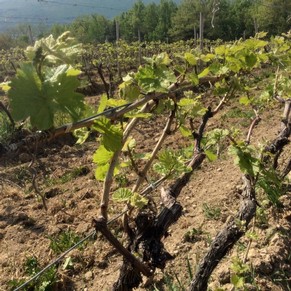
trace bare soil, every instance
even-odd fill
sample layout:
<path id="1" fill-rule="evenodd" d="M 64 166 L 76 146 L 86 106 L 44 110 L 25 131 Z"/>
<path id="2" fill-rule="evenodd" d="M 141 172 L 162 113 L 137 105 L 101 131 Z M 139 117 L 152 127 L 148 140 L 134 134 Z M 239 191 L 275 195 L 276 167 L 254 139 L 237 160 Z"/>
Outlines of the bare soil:
<path id="1" fill-rule="evenodd" d="M 71 231 L 81 238 L 93 231 L 92 220 L 98 216 L 102 183 L 95 180 L 94 175 L 95 166 L 91 158 L 98 145 L 94 138 L 82 145 L 75 145 L 72 137 L 65 137 L 53 143 L 43 145 L 36 153 L 25 152 L 12 158 L 2 159 L 0 167 L 0 189 L 1 193 L 0 214 L 0 290 L 10 290 L 9 281 L 30 278 L 25 272 L 26 258 L 35 257 L 42 268 L 59 256 L 51 249 L 51 240 L 61 233 Z M 242 173 L 223 147 L 220 158 L 213 162 L 205 161 L 199 170 L 194 173 L 189 183 L 178 198 L 183 208 L 183 215 L 175 225 L 171 227 L 169 234 L 164 240 L 166 248 L 175 258 L 169 262 L 164 270 L 158 270 L 149 286 L 141 286 L 138 290 L 172 290 L 169 285 L 176 286 L 176 290 L 181 290 L 177 278 L 186 291 L 190 281 L 187 259 L 194 273 L 199 261 L 206 252 L 212 239 L 229 217 L 235 215 L 239 207 Z M 238 258 L 250 267 L 243 276 L 245 280 L 241 290 L 291 290 L 291 193 L 287 192 L 281 197 L 282 207 L 278 208 L 270 204 L 263 193 L 258 193 L 258 200 L 262 206 L 250 229 L 252 235 L 246 235 L 217 267 L 209 283 L 210 290 L 235 290 L 230 278 L 235 272 L 234 265 Z M 58 266 L 58 281 L 53 290 L 110 290 L 113 283 L 117 280 L 123 259 L 101 235 L 97 234 L 85 243 L 82 247 L 69 253 L 73 263 L 70 268 L 63 269 L 63 260 Z M 274 108 L 262 115 L 262 120 L 254 131 L 252 143 L 258 145 L 274 139 L 280 128 L 281 108 Z M 141 122 L 134 134 L 137 140 L 138 151 L 151 152 L 164 124 L 164 117 L 155 120 Z M 229 117 L 225 110 L 206 125 L 208 129 L 219 127 L 230 128 L 234 126 L 246 132 L 251 119 L 245 117 L 237 118 Z M 165 148 L 190 146 L 190 142 L 177 133 L 168 137 Z M 117 220 L 109 225 L 114 234 L 126 245 L 126 239 L 123 235 L 121 221 Z M 111 219 L 120 213 L 124 206 L 111 202 L 109 215 Z M 35 184 L 39 192 L 46 197 L 47 212 L 33 184 L 33 174 L 36 174 Z M 137 178 L 133 173 L 126 173 L 126 182 L 129 186 Z M 152 194 L 159 209 L 160 188 Z M 282 158 L 282 162 L 290 156 L 291 150 L 289 144 Z M 121 187 L 116 182 L 113 187 Z"/>

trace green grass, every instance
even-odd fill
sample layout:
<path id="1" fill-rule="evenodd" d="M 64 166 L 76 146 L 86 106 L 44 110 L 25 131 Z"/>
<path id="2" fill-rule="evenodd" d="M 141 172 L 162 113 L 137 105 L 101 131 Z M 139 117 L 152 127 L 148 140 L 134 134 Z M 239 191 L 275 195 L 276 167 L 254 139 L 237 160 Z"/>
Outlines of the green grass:
<path id="1" fill-rule="evenodd" d="M 250 119 L 254 117 L 255 115 L 253 111 L 247 110 L 242 110 L 242 109 L 237 107 L 237 108 L 230 109 L 229 111 L 222 116 L 223 119 L 230 118 L 243 118 Z"/>
<path id="2" fill-rule="evenodd" d="M 80 166 L 82 167 L 77 167 L 70 171 L 65 172 L 61 177 L 57 178 L 50 178 L 46 180 L 46 185 L 48 186 L 52 186 L 60 184 L 64 184 L 74 179 L 79 176 L 86 175 L 89 171 L 89 169 L 85 166 Z"/>
<path id="3" fill-rule="evenodd" d="M 202 207 L 203 211 L 204 214 L 207 219 L 214 220 L 218 220 L 220 218 L 221 214 L 221 209 L 218 207 L 209 206 L 207 203 L 203 203 Z"/>
<path id="4" fill-rule="evenodd" d="M 67 250 L 73 246 L 81 240 L 79 236 L 73 232 L 69 230 L 67 231 L 61 232 L 61 233 L 53 237 L 49 237 L 50 241 L 50 247 L 53 252 L 57 254 L 59 254 Z"/>
<path id="5" fill-rule="evenodd" d="M 8 118 L 6 114 L 0 111 L 0 143 L 6 144 L 9 140 L 9 139 L 12 135 L 14 131 L 13 127 Z"/>
<path id="6" fill-rule="evenodd" d="M 29 283 L 28 285 L 21 289 L 22 290 L 27 291 L 34 290 L 38 290 L 45 291 L 54 290 L 54 287 L 57 282 L 57 270 L 56 266 L 53 266 L 46 271 L 36 280 Z M 40 266 L 37 258 L 33 256 L 29 257 L 28 256 L 24 264 L 24 269 L 25 275 L 31 277 L 35 275 L 42 269 Z M 27 280 L 23 279 L 17 280 L 19 279 L 16 279 L 9 281 L 8 285 L 12 288 L 9 290 L 13 290 L 18 287 L 25 283 Z"/>

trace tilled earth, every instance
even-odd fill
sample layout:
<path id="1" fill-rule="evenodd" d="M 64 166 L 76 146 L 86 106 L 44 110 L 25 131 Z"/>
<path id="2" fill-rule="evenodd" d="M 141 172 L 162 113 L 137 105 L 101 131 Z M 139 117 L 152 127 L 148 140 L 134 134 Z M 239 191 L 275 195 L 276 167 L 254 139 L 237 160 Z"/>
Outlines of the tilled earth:
<path id="1" fill-rule="evenodd" d="M 94 137 L 82 145 L 75 145 L 73 138 L 69 136 L 52 143 L 41 146 L 36 153 L 25 152 L 19 155 L 1 160 L 0 171 L 0 188 L 1 192 L 0 213 L 0 290 L 10 290 L 16 281 L 29 279 L 28 270 L 28 262 L 32 257 L 42 268 L 58 257 L 62 250 L 60 246 L 54 247 L 53 243 L 65 232 L 71 239 L 77 241 L 93 231 L 92 219 L 98 217 L 100 198 L 103 184 L 94 178 L 95 166 L 91 158 L 98 145 Z M 222 144 L 220 158 L 214 162 L 204 161 L 201 167 L 194 172 L 190 181 L 177 199 L 183 207 L 183 215 L 175 225 L 170 228 L 169 235 L 164 240 L 166 248 L 175 258 L 169 262 L 164 270 L 158 270 L 155 276 L 147 286 L 141 286 L 139 290 L 185 290 L 190 283 L 191 269 L 193 274 L 198 263 L 206 252 L 211 241 L 229 217 L 235 215 L 239 207 L 241 189 L 242 185 L 241 172 L 225 149 L 228 142 Z M 283 205 L 278 209 L 267 201 L 263 193 L 258 193 L 259 207 L 256 219 L 252 222 L 247 235 L 243 237 L 217 267 L 213 274 L 209 283 L 210 290 L 234 290 L 234 280 L 244 280 L 240 288 L 239 281 L 236 290 L 291 290 L 291 200 L 289 191 L 279 198 Z M 53 290 L 109 290 L 117 279 L 122 262 L 122 258 L 116 251 L 101 235 L 97 234 L 93 236 L 79 248 L 72 251 L 58 265 L 57 281 Z M 137 141 L 137 150 L 144 153 L 152 150 L 164 126 L 165 120 L 162 116 L 155 120 L 143 121 L 133 133 Z M 278 107 L 271 112 L 265 112 L 252 137 L 252 144 L 262 144 L 275 138 L 280 128 L 280 111 Z M 250 122 L 249 117 L 234 118 L 224 112 L 209 122 L 206 129 L 239 127 L 245 133 Z M 182 138 L 179 132 L 169 136 L 164 148 L 180 148 L 192 145 L 189 141 Z M 128 172 L 115 182 L 112 190 L 125 185 L 129 186 L 137 179 L 134 173 Z M 119 240 L 126 244 L 126 238 L 123 234 L 121 221 L 117 219 L 109 227 Z M 111 201 L 109 214 L 112 219 L 122 211 L 123 205 Z M 160 206 L 160 188 L 152 193 L 158 209 Z M 291 148 L 289 144 L 280 162 L 290 159 Z M 46 211 L 39 194 L 46 197 Z"/>

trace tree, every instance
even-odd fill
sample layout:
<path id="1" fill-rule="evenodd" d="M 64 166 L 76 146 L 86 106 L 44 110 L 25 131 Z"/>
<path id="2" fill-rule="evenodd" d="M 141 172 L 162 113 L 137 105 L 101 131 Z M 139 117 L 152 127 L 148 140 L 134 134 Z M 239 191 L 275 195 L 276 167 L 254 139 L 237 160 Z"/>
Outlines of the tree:
<path id="1" fill-rule="evenodd" d="M 150 3 L 150 4 L 146 6 L 145 10 L 144 19 L 145 39 L 145 40 L 150 41 L 160 40 L 160 35 L 157 34 L 156 29 L 159 22 L 159 14 L 160 10 L 159 6 L 155 3 Z"/>
<path id="2" fill-rule="evenodd" d="M 73 35 L 81 42 L 102 42 L 106 41 L 108 36 L 112 36 L 112 22 L 103 16 L 96 14 L 89 16 L 85 16 L 77 18 L 69 27 L 68 29 L 73 32 Z"/>
<path id="3" fill-rule="evenodd" d="M 144 20 L 145 10 L 145 6 L 142 1 L 143 0 L 138 0 L 134 5 L 132 9 L 131 10 L 131 22 L 133 30 L 137 33 L 137 38 L 140 42 L 141 41 L 142 33 L 144 33 Z"/>
<path id="4" fill-rule="evenodd" d="M 199 11 L 198 4 L 199 4 L 197 0 L 183 0 L 177 10 L 176 14 L 174 15 L 173 16 L 172 21 L 173 25 L 171 29 L 170 28 L 170 33 L 171 37 L 175 40 L 182 39 L 188 39 L 193 37 L 194 26 L 198 27 L 199 23 Z"/>
<path id="5" fill-rule="evenodd" d="M 277 35 L 283 32 L 287 32 L 291 27 L 291 18 L 290 20 L 291 12 L 291 0 L 263 0 L 265 1 L 259 0 L 261 1 L 257 1 L 257 9 L 251 12 L 254 19 L 255 17 L 260 30 L 269 32 L 270 35 Z"/>
<path id="6" fill-rule="evenodd" d="M 177 5 L 172 1 L 162 0 L 160 1 L 159 10 L 159 16 L 158 23 L 155 29 L 155 34 L 157 35 L 158 39 L 163 41 L 167 41 L 169 36 L 169 30 L 171 29 L 172 25 L 172 16 L 176 13 L 177 9 Z"/>
<path id="7" fill-rule="evenodd" d="M 229 14 L 231 27 L 230 31 L 230 35 L 231 35 L 230 39 L 233 39 L 243 37 L 243 36 L 248 37 L 254 34 L 254 29 L 253 20 L 250 14 L 250 12 L 254 9 L 254 5 L 252 0 L 237 0 L 233 2 L 232 2 L 230 6 L 230 9 Z"/>
<path id="8" fill-rule="evenodd" d="M 186 39 L 193 38 L 194 34 L 194 28 L 198 28 L 200 25 L 200 16 L 202 19 L 202 31 L 205 30 L 205 32 L 210 30 L 212 21 L 214 15 L 215 17 L 214 8 L 219 8 L 219 1 L 213 0 L 183 0 L 178 8 L 177 13 L 173 16 L 172 20 L 173 26 L 170 32 L 171 36 L 176 40 L 181 39 Z"/>

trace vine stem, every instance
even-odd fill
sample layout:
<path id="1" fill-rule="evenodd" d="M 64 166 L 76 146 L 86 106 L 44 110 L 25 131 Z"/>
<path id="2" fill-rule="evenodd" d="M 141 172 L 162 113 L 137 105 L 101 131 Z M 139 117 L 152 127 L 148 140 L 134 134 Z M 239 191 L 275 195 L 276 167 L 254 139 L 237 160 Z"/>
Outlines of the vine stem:
<path id="1" fill-rule="evenodd" d="M 101 232 L 106 239 L 111 243 L 122 256 L 136 268 L 143 274 L 149 278 L 152 274 L 152 270 L 140 261 L 118 241 L 115 237 L 109 230 L 107 226 L 107 224 L 104 218 L 100 218 L 92 221 L 94 222 L 96 231 L 97 231 Z"/>
<path id="2" fill-rule="evenodd" d="M 247 261 L 251 245 L 253 241 L 252 237 L 251 239 L 250 237 L 249 240 L 249 241 L 244 255 L 243 260 L 244 265 Z M 252 232 L 254 232 L 255 224 L 256 220 L 256 216 L 255 216 L 252 222 Z"/>
<path id="3" fill-rule="evenodd" d="M 136 192 L 142 183 L 145 179 L 147 173 L 157 155 L 157 154 L 166 138 L 170 131 L 171 123 L 172 125 L 175 116 L 176 108 L 171 112 L 171 113 L 163 130 L 162 134 L 159 139 L 159 140 L 156 145 L 152 152 L 150 159 L 149 159 L 144 167 L 144 168 L 140 174 L 138 179 L 132 190 L 132 192 Z"/>
<path id="4" fill-rule="evenodd" d="M 253 120 L 249 128 L 249 129 L 246 140 L 246 144 L 250 144 L 252 133 L 254 129 L 258 124 L 261 120 L 260 116 L 256 114 L 256 116 Z"/>
<path id="5" fill-rule="evenodd" d="M 100 210 L 101 217 L 103 217 L 107 222 L 108 218 L 108 210 L 109 200 L 112 182 L 113 182 L 114 170 L 117 164 L 118 160 L 119 157 L 121 153 L 121 149 L 119 150 L 118 150 L 114 153 L 110 163 L 108 171 L 107 171 L 103 186 L 103 191 L 101 199 Z M 124 144 L 132 130 L 133 130 L 139 120 L 139 118 L 133 118 L 124 131 L 122 144 Z M 154 105 L 154 104 L 153 100 L 150 104 L 146 103 L 140 110 L 141 114 L 149 111 Z"/>

